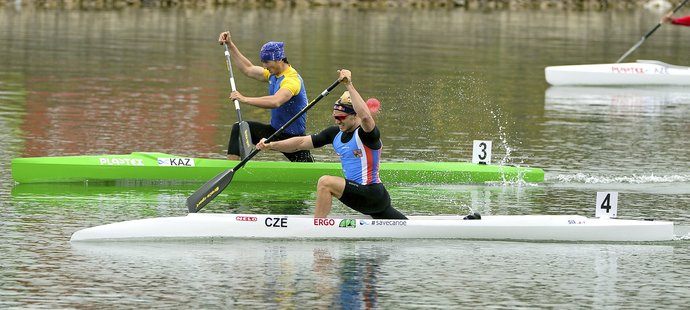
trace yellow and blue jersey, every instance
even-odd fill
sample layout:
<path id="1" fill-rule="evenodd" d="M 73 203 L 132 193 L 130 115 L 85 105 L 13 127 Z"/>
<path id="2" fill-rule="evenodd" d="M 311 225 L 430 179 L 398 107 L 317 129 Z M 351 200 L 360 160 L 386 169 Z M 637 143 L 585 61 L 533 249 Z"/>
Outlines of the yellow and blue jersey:
<path id="1" fill-rule="evenodd" d="M 269 95 L 273 95 L 281 88 L 286 88 L 294 95 L 285 103 L 279 107 L 271 110 L 271 125 L 275 130 L 281 127 L 295 115 L 305 108 L 308 102 L 304 83 L 301 77 L 291 65 L 288 69 L 279 75 L 271 75 L 269 71 L 265 68 L 263 73 L 264 77 L 268 82 L 268 91 Z M 306 130 L 306 113 L 302 115 L 293 123 L 285 129 L 286 133 L 294 135 L 304 135 Z"/>

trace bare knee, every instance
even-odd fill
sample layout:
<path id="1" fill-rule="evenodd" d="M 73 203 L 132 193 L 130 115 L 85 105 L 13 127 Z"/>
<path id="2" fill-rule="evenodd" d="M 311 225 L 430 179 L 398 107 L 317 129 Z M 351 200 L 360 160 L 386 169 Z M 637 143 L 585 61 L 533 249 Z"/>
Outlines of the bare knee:
<path id="1" fill-rule="evenodd" d="M 345 181 L 342 177 L 328 176 L 323 176 L 319 178 L 317 185 L 317 193 L 321 192 L 322 193 L 327 192 L 336 197 L 339 198 L 341 197 L 345 186 Z"/>
<path id="2" fill-rule="evenodd" d="M 333 187 L 333 181 L 334 177 L 330 176 L 321 176 L 318 181 L 317 186 L 317 190 L 321 191 L 324 190 L 331 192 L 331 188 Z"/>

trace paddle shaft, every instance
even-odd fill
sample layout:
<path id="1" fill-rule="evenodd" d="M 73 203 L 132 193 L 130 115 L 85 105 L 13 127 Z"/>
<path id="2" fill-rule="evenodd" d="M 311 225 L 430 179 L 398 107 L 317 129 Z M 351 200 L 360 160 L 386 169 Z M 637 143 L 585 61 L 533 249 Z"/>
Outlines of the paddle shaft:
<path id="1" fill-rule="evenodd" d="M 252 146 L 251 139 L 251 135 L 248 123 L 243 121 L 241 115 L 240 109 L 240 105 L 239 101 L 235 98 L 234 102 L 236 113 L 237 113 L 239 130 L 239 143 L 240 157 L 245 158 L 247 153 L 251 152 Z M 231 85 L 231 89 L 233 92 L 236 91 L 236 86 L 233 72 L 232 68 L 231 59 L 227 43 L 223 44 L 225 51 L 226 63 L 229 74 L 229 80 Z"/>
<path id="2" fill-rule="evenodd" d="M 226 188 L 232 180 L 235 172 L 240 169 L 261 150 L 254 149 L 249 155 L 241 160 L 236 166 L 229 170 L 223 172 L 204 184 L 187 199 L 186 204 L 190 213 L 195 213 L 200 210 Z M 289 120 L 275 132 L 266 139 L 269 143 L 271 141 L 315 105 L 319 101 L 330 93 L 340 82 L 340 79 L 336 81 Z"/>
<path id="3" fill-rule="evenodd" d="M 660 21 L 658 24 L 645 35 L 632 47 L 615 62 L 619 63 L 635 50 L 650 36 L 663 24 Z M 684 0 L 683 2 L 679 4 L 675 9 L 674 7 L 673 13 L 677 12 L 680 8 L 686 4 L 689 0 Z"/>
<path id="4" fill-rule="evenodd" d="M 280 134 L 290 125 L 315 105 L 319 101 L 324 97 L 328 95 L 340 82 L 340 80 L 336 80 L 335 82 L 326 89 L 316 98 L 295 115 L 282 126 L 275 132 L 267 138 L 266 137 L 266 142 L 271 142 L 276 136 Z M 239 169 L 246 164 L 246 162 L 256 155 L 261 150 L 255 149 L 244 159 L 239 162 L 233 169 L 234 172 Z"/>
<path id="5" fill-rule="evenodd" d="M 228 43 L 223 43 L 223 44 L 225 51 L 226 63 L 229 74 L 229 80 L 231 85 L 231 89 L 233 92 L 236 91 L 236 86 L 234 78 L 229 50 L 227 44 Z M 242 120 L 239 101 L 236 98 L 234 101 L 235 108 L 237 113 L 239 123 L 243 121 Z"/>

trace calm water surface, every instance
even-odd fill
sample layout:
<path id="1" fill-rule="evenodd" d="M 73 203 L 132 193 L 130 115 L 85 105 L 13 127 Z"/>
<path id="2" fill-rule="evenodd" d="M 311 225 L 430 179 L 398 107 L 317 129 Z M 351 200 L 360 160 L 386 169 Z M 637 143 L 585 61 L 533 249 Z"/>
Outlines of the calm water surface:
<path id="1" fill-rule="evenodd" d="M 384 106 L 378 121 L 386 148 L 386 161 L 470 161 L 472 140 L 494 140 L 494 162 L 544 168 L 545 184 L 476 184 L 445 186 L 406 185 L 389 187 L 396 207 L 408 214 L 465 214 L 473 210 L 488 214 L 576 214 L 592 216 L 596 191 L 619 191 L 619 217 L 654 218 L 677 222 L 679 237 L 685 235 L 690 224 L 690 90 L 686 87 L 599 88 L 595 87 L 550 87 L 544 82 L 543 68 L 551 65 L 614 62 L 658 21 L 658 11 L 573 12 L 545 11 L 468 12 L 461 10 L 368 11 L 328 9 L 298 10 L 221 9 L 215 10 L 19 11 L 0 9 L 0 176 L 1 232 L 6 241 L 0 243 L 0 308 L 395 308 L 522 307 L 595 308 L 685 308 L 690 300 L 687 268 L 690 243 L 685 240 L 644 244 L 594 244 L 452 241 L 232 241 L 208 243 L 112 244 L 69 244 L 69 236 L 78 229 L 123 220 L 185 214 L 184 201 L 200 184 L 13 184 L 9 160 L 16 157 L 128 153 L 136 151 L 160 151 L 185 156 L 223 158 L 229 130 L 235 119 L 234 107 L 226 100 L 230 88 L 221 47 L 215 41 L 219 32 L 229 28 L 242 51 L 255 62 L 259 47 L 268 40 L 285 40 L 287 56 L 304 78 L 311 99 L 334 81 L 336 68 L 352 68 L 355 83 L 365 97 L 378 97 Z M 310 214 L 314 207 L 313 187 L 231 184 L 204 212 Z M 627 60 L 650 59 L 690 66 L 690 28 L 663 26 Z M 330 124 L 331 95 L 309 113 L 308 130 L 312 133 Z M 237 74 L 238 89 L 246 95 L 264 95 L 266 86 Z M 242 106 L 243 118 L 268 122 L 267 111 Z M 331 150 L 316 150 L 317 160 L 333 161 Z M 276 154 L 260 154 L 255 160 L 283 160 Z M 351 212 L 336 204 L 334 214 Z"/>

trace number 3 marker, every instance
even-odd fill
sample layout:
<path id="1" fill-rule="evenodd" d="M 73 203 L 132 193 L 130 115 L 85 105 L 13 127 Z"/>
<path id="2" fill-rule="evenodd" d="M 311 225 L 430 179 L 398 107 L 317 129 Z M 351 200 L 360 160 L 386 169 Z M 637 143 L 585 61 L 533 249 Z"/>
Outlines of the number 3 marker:
<path id="1" fill-rule="evenodd" d="M 472 163 L 477 164 L 491 164 L 491 155 L 492 141 L 474 140 L 473 145 L 473 150 Z"/>

